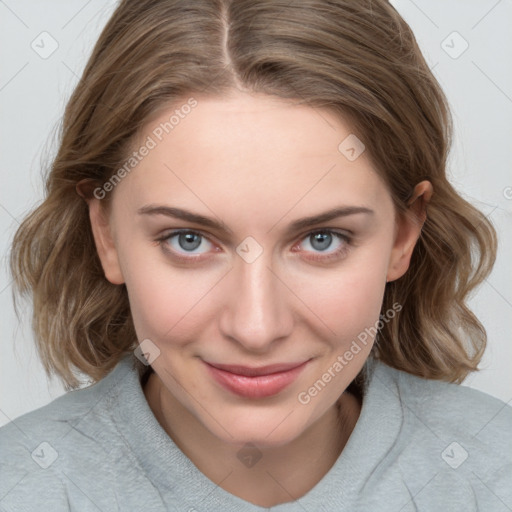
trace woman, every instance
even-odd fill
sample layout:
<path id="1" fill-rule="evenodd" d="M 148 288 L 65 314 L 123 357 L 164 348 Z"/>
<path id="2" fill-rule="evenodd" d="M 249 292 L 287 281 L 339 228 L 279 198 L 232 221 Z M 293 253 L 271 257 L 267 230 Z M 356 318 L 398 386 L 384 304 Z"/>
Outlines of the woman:
<path id="1" fill-rule="evenodd" d="M 508 510 L 511 506 L 511 409 L 497 399 L 458 385 L 479 363 L 486 344 L 485 330 L 465 304 L 468 294 L 489 274 L 496 254 L 495 232 L 485 217 L 457 194 L 445 177 L 452 125 L 445 98 L 424 60 L 409 27 L 387 1 L 284 1 L 122 1 L 103 31 L 65 112 L 60 148 L 48 177 L 46 201 L 24 221 L 14 239 L 11 263 L 19 292 L 33 295 L 35 337 L 47 372 L 59 375 L 70 389 L 79 387 L 82 372 L 96 384 L 70 393 L 2 428 L 2 507 L 6 510 L 280 510 Z"/>

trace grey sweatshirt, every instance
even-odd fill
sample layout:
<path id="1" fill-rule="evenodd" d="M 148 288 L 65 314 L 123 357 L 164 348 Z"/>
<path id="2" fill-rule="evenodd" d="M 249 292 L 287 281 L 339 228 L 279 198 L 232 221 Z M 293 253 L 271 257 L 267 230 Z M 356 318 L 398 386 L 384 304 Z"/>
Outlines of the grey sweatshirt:
<path id="1" fill-rule="evenodd" d="M 368 375 L 360 417 L 338 460 L 319 483 L 301 498 L 269 508 L 259 507 L 227 492 L 201 473 L 159 425 L 145 398 L 140 381 L 143 369 L 132 354 L 123 358 L 111 373 L 95 385 L 68 393 L 39 409 L 22 416 L 0 429 L 0 511 L 111 511 L 256 512 L 266 510 L 278 512 L 354 511 L 375 512 L 469 512 L 473 511 L 512 512 L 512 407 L 497 399 L 467 387 L 419 378 L 392 368 L 378 361 L 368 360 Z"/>

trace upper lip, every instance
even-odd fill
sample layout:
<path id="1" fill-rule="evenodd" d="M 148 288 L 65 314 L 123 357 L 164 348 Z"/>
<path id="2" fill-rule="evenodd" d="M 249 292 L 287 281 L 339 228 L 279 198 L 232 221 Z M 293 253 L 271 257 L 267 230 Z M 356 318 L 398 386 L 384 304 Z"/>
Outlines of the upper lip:
<path id="1" fill-rule="evenodd" d="M 238 365 L 230 365 L 213 363 L 204 361 L 209 365 L 221 370 L 240 375 L 249 376 L 256 376 L 267 375 L 291 370 L 307 362 L 308 361 L 304 361 L 293 363 L 280 363 L 257 367 L 250 367 Z"/>

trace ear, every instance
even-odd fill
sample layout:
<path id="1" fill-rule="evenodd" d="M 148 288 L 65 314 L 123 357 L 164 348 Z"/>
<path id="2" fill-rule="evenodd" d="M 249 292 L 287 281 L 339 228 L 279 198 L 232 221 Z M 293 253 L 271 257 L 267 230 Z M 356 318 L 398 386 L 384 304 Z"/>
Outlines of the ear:
<path id="1" fill-rule="evenodd" d="M 395 239 L 390 258 L 387 275 L 387 282 L 393 281 L 403 276 L 408 269 L 414 248 L 419 237 L 424 223 L 426 219 L 426 208 L 432 196 L 433 192 L 432 184 L 428 181 L 422 181 L 415 186 L 411 199 L 408 202 L 408 208 L 406 214 L 400 214 L 397 219 L 395 229 Z"/>
<path id="2" fill-rule="evenodd" d="M 119 285 L 125 283 L 122 273 L 118 258 L 118 254 L 112 234 L 111 223 L 108 215 L 101 203 L 101 200 L 94 196 L 87 188 L 90 185 L 86 183 L 79 183 L 76 187 L 77 193 L 83 197 L 89 208 L 89 217 L 97 251 L 107 280 L 113 284 Z"/>

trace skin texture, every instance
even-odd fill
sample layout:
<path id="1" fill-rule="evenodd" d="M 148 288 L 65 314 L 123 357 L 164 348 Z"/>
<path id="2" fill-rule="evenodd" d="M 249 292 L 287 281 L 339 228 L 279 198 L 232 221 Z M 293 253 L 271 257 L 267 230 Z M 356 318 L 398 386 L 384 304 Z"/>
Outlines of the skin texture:
<path id="1" fill-rule="evenodd" d="M 406 271 L 425 216 L 425 208 L 433 189 L 428 181 L 417 184 L 410 205 L 410 215 L 397 217 L 389 192 L 364 153 L 351 162 L 337 148 L 351 132 L 348 125 L 328 111 L 299 106 L 275 97 L 237 92 L 224 98 L 197 98 L 199 104 L 114 188 L 111 209 L 105 214 L 100 199 L 89 199 L 90 220 L 106 278 L 114 284 L 126 284 L 138 340 L 150 339 L 160 351 L 144 391 L 155 417 L 179 447 L 206 476 L 240 498 L 265 507 L 299 498 L 312 488 L 334 464 L 355 426 L 362 404 L 345 390 L 365 364 L 373 339 L 307 404 L 299 403 L 298 394 L 309 389 L 348 348 L 357 335 L 378 321 L 386 282 L 400 278 Z M 275 396 L 257 399 L 242 398 L 229 392 L 211 378 L 203 361 L 256 367 L 276 363 L 302 362 L 310 360 L 296 381 Z M 232 233 L 159 214 L 138 214 L 139 209 L 148 205 L 162 205 L 189 210 L 225 223 Z M 343 206 L 366 207 L 374 212 L 352 214 L 297 231 L 286 232 L 291 221 Z M 178 236 L 157 241 L 180 227 L 204 234 L 201 245 L 191 250 L 180 244 Z M 236 455 L 247 442 L 254 444 L 262 458 L 252 467 L 245 466 Z M 319 250 L 312 232 L 328 228 L 350 237 L 349 242 L 332 234 L 331 245 Z M 263 252 L 250 264 L 237 253 L 237 248 L 249 235 L 259 244 L 246 246 L 252 256 L 259 245 Z M 174 112 L 175 105 L 147 125 L 142 141 Z"/>

